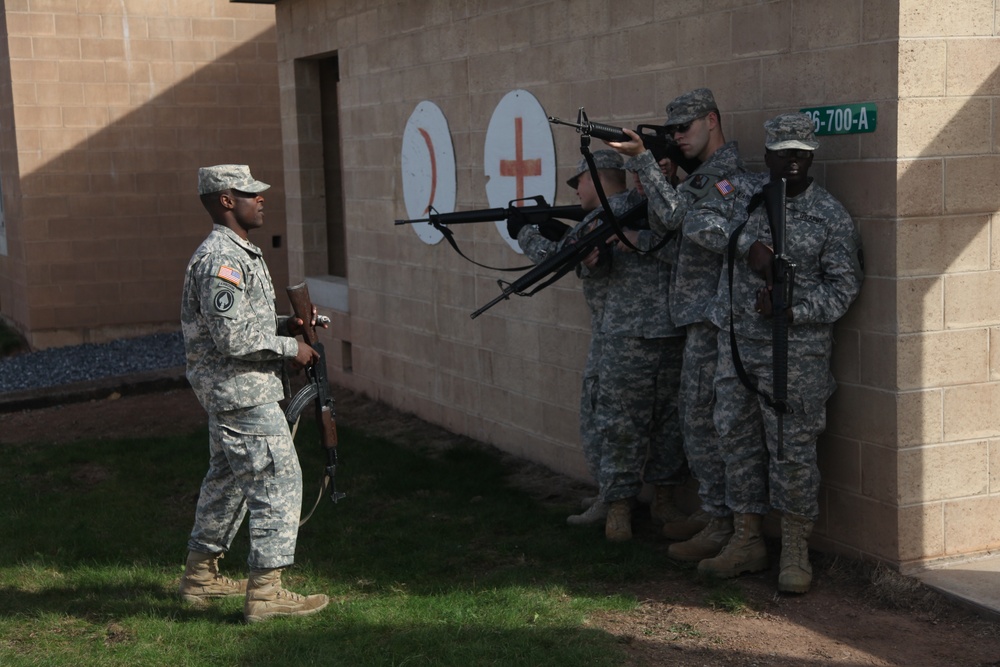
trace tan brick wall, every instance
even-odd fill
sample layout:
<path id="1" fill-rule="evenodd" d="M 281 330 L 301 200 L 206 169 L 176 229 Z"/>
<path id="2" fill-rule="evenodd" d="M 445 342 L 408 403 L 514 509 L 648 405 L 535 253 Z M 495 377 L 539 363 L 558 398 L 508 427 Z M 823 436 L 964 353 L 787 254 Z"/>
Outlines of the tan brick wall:
<path id="1" fill-rule="evenodd" d="M 472 322 L 467 314 L 496 294 L 495 273 L 468 265 L 442 244 L 429 247 L 390 221 L 405 216 L 399 170 L 400 135 L 416 103 L 431 99 L 446 113 L 456 151 L 459 210 L 486 207 L 482 146 L 489 118 L 500 97 L 516 87 L 531 91 L 549 114 L 566 117 L 585 104 L 592 120 L 626 124 L 661 121 L 665 102 L 683 90 L 708 84 L 719 101 L 727 134 L 757 168 L 762 161 L 762 121 L 778 112 L 837 103 L 875 102 L 879 112 L 877 133 L 823 138 L 813 174 L 850 209 L 865 241 L 866 282 L 858 302 L 838 326 L 834 370 L 841 386 L 829 404 L 829 426 L 819 450 L 824 479 L 816 544 L 901 564 L 997 548 L 1000 531 L 976 531 L 977 512 L 991 511 L 998 501 L 997 390 L 1000 375 L 997 292 L 1000 251 L 996 194 L 1000 140 L 995 134 L 998 92 L 995 0 L 940 2 L 936 0 L 731 0 L 707 3 L 626 3 L 625 10 L 603 1 L 535 0 L 512 3 L 340 3 L 327 0 L 277 0 L 288 192 L 316 197 L 309 129 L 295 79 L 306 58 L 337 51 L 341 64 L 341 114 L 349 233 L 352 372 L 334 369 L 339 382 L 436 422 L 585 479 L 578 447 L 576 401 L 590 327 L 578 286 L 570 277 L 531 299 L 512 299 Z M 485 225 L 455 234 L 484 263 L 512 265 L 521 260 Z M 288 223 L 300 254 L 291 258 L 292 273 L 311 271 L 309 206 L 292 203 Z M 580 154 L 577 134 L 556 129 L 554 135 L 560 172 L 569 172 Z M 556 204 L 575 201 L 560 177 Z"/>
<path id="2" fill-rule="evenodd" d="M 72 2 L 7 1 L 3 6 L 8 38 L 4 65 L 10 76 L 3 116 L 2 166 L 9 254 L 0 258 L 0 313 L 24 331 L 35 348 L 94 341 L 178 327 L 180 288 L 187 259 L 211 226 L 195 192 L 197 167 L 222 162 L 249 163 L 258 177 L 276 186 L 267 195 L 267 226 L 251 239 L 263 248 L 277 284 L 284 284 L 287 275 L 286 244 L 272 250 L 272 236 L 285 236 L 285 218 L 273 6 L 232 4 L 225 0 L 126 0 L 119 2 L 81 0 Z"/>

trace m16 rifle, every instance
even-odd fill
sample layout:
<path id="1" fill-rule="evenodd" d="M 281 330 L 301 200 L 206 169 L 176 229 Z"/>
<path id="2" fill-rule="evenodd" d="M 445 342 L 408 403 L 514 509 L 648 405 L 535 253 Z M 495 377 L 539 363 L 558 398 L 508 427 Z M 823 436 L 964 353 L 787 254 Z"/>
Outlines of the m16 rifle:
<path id="1" fill-rule="evenodd" d="M 508 299 L 513 293 L 522 296 L 531 296 L 560 278 L 573 269 L 588 256 L 594 248 L 602 248 L 612 236 L 619 233 L 622 227 L 637 224 L 647 216 L 647 200 L 643 199 L 615 220 L 610 213 L 602 212 L 599 224 L 574 242 L 569 242 L 557 251 L 512 282 L 497 280 L 502 290 L 501 294 L 470 315 L 474 319 L 501 301 Z M 542 283 L 530 291 L 527 291 L 538 283 Z"/>
<path id="2" fill-rule="evenodd" d="M 476 223 L 507 220 L 515 216 L 521 223 L 539 225 L 539 231 L 548 239 L 558 241 L 569 227 L 562 224 L 554 225 L 549 223 L 560 218 L 581 222 L 587 213 L 579 205 L 565 206 L 550 206 L 540 194 L 536 196 L 512 200 L 507 207 L 502 207 L 445 213 L 431 212 L 427 218 L 395 220 L 395 225 L 427 223 L 443 233 L 448 225 Z M 530 205 L 520 204 L 524 202 L 535 202 Z"/>
<path id="3" fill-rule="evenodd" d="M 786 246 L 786 180 L 782 178 L 768 183 L 763 189 L 763 201 L 770 225 L 774 254 L 772 265 L 773 284 L 771 292 L 772 310 L 772 389 L 771 404 L 776 413 L 777 441 L 777 459 L 782 459 L 783 439 L 783 416 L 788 410 L 788 330 L 790 322 L 788 310 L 791 306 L 795 267 L 788 256 Z"/>
<path id="4" fill-rule="evenodd" d="M 639 124 L 635 131 L 640 137 L 644 146 L 652 152 L 654 158 L 658 161 L 664 158 L 668 158 L 687 173 L 693 173 L 701 164 L 699 160 L 686 157 L 668 132 L 666 126 L 649 124 Z M 547 117 L 550 123 L 574 127 L 579 133 L 607 141 L 626 142 L 631 140 L 623 128 L 589 121 L 584 107 L 579 107 L 577 121 L 574 123 L 551 116 Z"/>

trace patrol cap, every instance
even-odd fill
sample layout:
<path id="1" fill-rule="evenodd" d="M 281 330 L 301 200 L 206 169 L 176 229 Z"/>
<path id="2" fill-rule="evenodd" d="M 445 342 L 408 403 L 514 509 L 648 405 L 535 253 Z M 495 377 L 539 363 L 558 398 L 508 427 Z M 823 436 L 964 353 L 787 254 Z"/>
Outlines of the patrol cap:
<path id="1" fill-rule="evenodd" d="M 267 190 L 270 185 L 257 180 L 252 176 L 248 165 L 224 164 L 208 167 L 199 168 L 198 177 L 198 189 L 199 195 L 209 194 L 231 189 L 254 194 Z"/>
<path id="2" fill-rule="evenodd" d="M 664 125 L 668 126 L 685 124 L 705 115 L 711 111 L 719 111 L 711 90 L 707 88 L 698 88 L 680 95 L 668 104 L 666 108 L 667 119 Z"/>
<path id="3" fill-rule="evenodd" d="M 624 164 L 622 156 L 616 150 L 606 149 L 602 149 L 593 152 L 592 154 L 597 169 L 616 169 L 620 170 L 624 169 Z M 577 171 L 571 178 L 566 181 L 571 188 L 576 188 L 581 175 L 590 170 L 586 158 L 582 158 L 578 164 Z"/>
<path id="4" fill-rule="evenodd" d="M 817 150 L 819 143 L 815 137 L 813 120 L 806 114 L 796 112 L 781 114 L 764 122 L 764 127 L 766 132 L 765 143 L 766 148 L 773 151 L 787 149 Z"/>

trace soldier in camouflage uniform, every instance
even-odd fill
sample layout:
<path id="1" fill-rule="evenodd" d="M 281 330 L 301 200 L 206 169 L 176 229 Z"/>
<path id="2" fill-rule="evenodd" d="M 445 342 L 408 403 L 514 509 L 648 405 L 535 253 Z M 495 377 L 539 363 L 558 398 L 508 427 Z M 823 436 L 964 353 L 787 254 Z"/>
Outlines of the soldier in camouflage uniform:
<path id="1" fill-rule="evenodd" d="M 733 533 L 732 515 L 725 501 L 725 465 L 719 453 L 712 415 L 714 400 L 714 376 L 717 357 L 717 328 L 708 317 L 707 308 L 715 294 L 722 267 L 722 249 L 700 244 L 697 212 L 709 203 L 723 200 L 730 189 L 728 178 L 745 171 L 736 142 L 726 142 L 714 94 L 706 87 L 683 93 L 668 104 L 666 126 L 687 158 L 697 158 L 702 164 L 676 187 L 669 182 L 649 151 L 645 150 L 638 136 L 627 130 L 633 141 L 609 144 L 629 157 L 625 168 L 638 174 L 649 200 L 650 230 L 636 233 L 634 243 L 642 252 L 655 249 L 653 254 L 672 267 L 669 296 L 669 313 L 673 324 L 686 330 L 680 381 L 679 408 L 684 450 L 692 473 L 698 481 L 701 510 L 687 519 L 665 523 L 662 533 L 670 539 L 688 540 L 669 546 L 668 554 L 675 559 L 697 562 L 719 552 Z"/>
<path id="2" fill-rule="evenodd" d="M 210 465 L 201 487 L 185 572 L 178 589 L 183 599 L 198 605 L 212 598 L 245 594 L 244 616 L 249 623 L 276 616 L 313 614 L 328 605 L 327 595 L 302 596 L 281 587 L 281 570 L 293 564 L 301 505 L 302 484 L 299 464 L 287 423 L 278 402 L 284 398 L 283 365 L 285 359 L 302 368 L 320 359 L 316 350 L 294 337 L 304 327 L 301 319 L 276 317 L 274 288 L 260 249 L 248 240 L 248 231 L 263 226 L 263 193 L 269 186 L 253 178 L 247 165 L 221 165 L 199 169 L 199 195 L 213 222 L 213 230 L 193 255 L 187 268 L 183 290 L 181 320 L 186 352 L 188 380 L 209 417 Z M 218 563 L 248 512 L 250 533 L 249 580 L 234 581 L 219 574 Z"/>
<path id="3" fill-rule="evenodd" d="M 599 384 L 594 422 L 601 439 L 600 479 L 602 492 L 608 505 L 605 533 L 609 541 L 625 541 L 632 537 L 632 509 L 644 483 L 651 484 L 655 493 L 650 510 L 653 518 L 662 522 L 684 518 L 673 502 L 673 488 L 687 479 L 687 468 L 681 440 L 676 408 L 683 335 L 670 321 L 666 302 L 669 289 L 670 267 L 648 254 L 636 253 L 614 238 L 610 245 L 610 258 L 600 263 L 596 251 L 581 264 L 581 276 L 585 281 L 600 280 L 607 282 L 607 295 L 599 329 L 603 344 L 598 370 Z M 623 194 L 623 211 L 640 202 L 643 194 L 635 190 Z"/>
<path id="4" fill-rule="evenodd" d="M 593 421 L 597 403 L 598 371 L 603 341 L 600 330 L 607 290 L 607 281 L 595 278 L 582 282 L 583 294 L 591 314 L 591 341 L 583 373 L 580 403 L 580 422 L 579 426 L 582 448 L 589 471 L 600 488 L 601 437 Z M 548 230 L 539 229 L 539 225 L 532 225 L 515 214 L 508 218 L 508 234 L 517 241 L 527 257 L 536 264 L 560 249 L 563 243 L 577 238 L 588 228 L 599 213 L 600 203 L 586 160 L 581 159 L 574 175 L 566 183 L 577 191 L 581 207 L 589 212 L 585 219 L 570 230 L 562 224 L 564 236 L 559 242 L 551 239 L 559 234 L 554 221 L 546 221 L 541 225 L 550 225 Z M 612 150 L 600 150 L 593 153 L 601 184 L 616 215 L 625 212 L 627 200 L 622 194 L 625 188 L 621 157 Z M 607 505 L 600 490 L 598 496 L 584 500 L 584 512 L 567 518 L 569 525 L 586 525 L 606 520 Z"/>
<path id="5" fill-rule="evenodd" d="M 819 472 L 816 457 L 816 440 L 825 427 L 825 405 L 836 386 L 830 370 L 833 326 L 858 295 L 862 280 L 860 237 L 849 214 L 836 199 L 807 176 L 817 147 L 812 120 L 805 114 L 791 112 L 766 121 L 765 160 L 771 180 L 786 178 L 787 186 L 785 253 L 796 267 L 788 318 L 788 391 L 790 410 L 784 416 L 783 443 L 778 451 L 776 412 L 739 380 L 730 341 L 730 293 L 728 272 L 720 282 L 717 297 L 712 306 L 712 320 L 720 327 L 716 395 L 715 422 L 726 463 L 729 503 L 736 516 L 736 532 L 719 556 L 699 562 L 699 573 L 727 577 L 768 567 L 767 552 L 761 534 L 762 517 L 772 508 L 781 513 L 782 548 L 778 586 L 780 591 L 805 593 L 812 582 L 806 542 L 818 513 Z M 763 182 L 758 179 L 735 180 L 731 207 L 718 206 L 719 219 L 730 218 L 715 229 L 716 238 L 727 237 L 734 228 L 737 243 L 732 286 L 732 326 L 736 334 L 737 350 L 752 384 L 770 396 L 773 387 L 771 271 L 774 255 L 766 207 L 750 203 Z"/>

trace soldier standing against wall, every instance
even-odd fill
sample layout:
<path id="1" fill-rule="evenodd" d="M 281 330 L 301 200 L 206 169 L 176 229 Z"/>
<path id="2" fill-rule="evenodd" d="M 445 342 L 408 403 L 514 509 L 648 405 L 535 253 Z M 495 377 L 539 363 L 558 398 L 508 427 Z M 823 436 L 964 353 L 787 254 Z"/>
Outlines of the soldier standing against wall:
<path id="1" fill-rule="evenodd" d="M 594 412 L 597 404 L 598 370 L 603 342 L 600 330 L 607 290 L 607 280 L 591 279 L 582 282 L 584 297 L 591 314 L 591 340 L 583 374 L 580 402 L 580 434 L 583 451 L 588 468 L 599 489 L 598 496 L 584 500 L 584 513 L 567 517 L 569 525 L 586 525 L 604 521 L 607 514 L 607 504 L 600 490 L 600 474 L 601 440 L 594 422 Z M 575 189 L 582 208 L 589 213 L 584 220 L 566 234 L 562 241 L 554 241 L 554 221 L 547 221 L 548 229 L 539 229 L 539 225 L 528 224 L 525 219 L 513 215 L 508 218 L 508 234 L 517 240 L 524 253 L 531 261 L 538 263 L 560 248 L 562 243 L 576 238 L 588 228 L 597 216 L 601 205 L 586 159 L 581 159 L 574 175 L 566 183 Z M 602 186 L 614 213 L 619 216 L 627 207 L 621 156 L 610 150 L 594 151 L 595 163 Z"/>
<path id="2" fill-rule="evenodd" d="M 765 161 L 772 181 L 783 178 L 787 181 L 785 252 L 795 267 L 788 331 L 788 391 L 790 410 L 783 417 L 783 442 L 779 445 L 776 412 L 740 381 L 729 338 L 730 296 L 728 273 L 720 283 L 711 318 L 720 327 L 715 419 L 726 464 L 729 503 L 735 514 L 736 532 L 719 555 L 699 562 L 698 569 L 703 574 L 728 577 L 768 567 L 767 551 L 761 535 L 762 516 L 772 508 L 781 513 L 780 591 L 802 593 L 809 591 L 811 576 L 807 540 L 818 514 L 819 472 L 816 457 L 816 441 L 825 426 L 825 405 L 836 385 L 830 369 L 833 324 L 843 316 L 858 294 L 862 280 L 860 239 L 850 216 L 843 206 L 808 175 L 817 146 L 811 118 L 802 113 L 780 115 L 766 122 Z M 746 221 L 738 233 L 732 287 L 732 320 L 739 354 L 751 384 L 768 394 L 773 388 L 771 269 L 774 257 L 771 232 L 764 206 L 752 206 L 748 219 L 747 196 L 737 196 L 737 204 L 729 211 L 719 206 L 720 217 L 731 216 L 730 229 Z M 758 190 L 759 180 L 734 184 L 742 193 Z"/>
<path id="3" fill-rule="evenodd" d="M 202 203 L 213 220 L 213 229 L 188 264 L 183 290 L 181 319 L 187 359 L 187 377 L 209 417 L 210 465 L 201 487 L 186 566 L 178 591 L 184 600 L 199 605 L 212 598 L 245 594 L 244 617 L 250 623 L 276 616 L 301 616 L 318 612 L 329 603 L 326 594 L 303 596 L 282 588 L 281 571 L 293 564 L 302 496 L 301 470 L 287 423 L 278 402 L 285 396 L 282 374 L 285 359 L 302 368 L 318 361 L 319 353 L 293 336 L 303 328 L 302 320 L 276 317 L 274 288 L 260 249 L 248 240 L 248 231 L 263 226 L 263 191 L 271 187 L 253 178 L 247 165 L 221 165 L 199 169 L 198 187 Z M 250 580 L 235 581 L 221 575 L 217 565 L 249 510 Z"/>
<path id="4" fill-rule="evenodd" d="M 745 171 L 736 142 L 726 142 L 713 92 L 705 87 L 683 93 L 668 104 L 666 125 L 686 157 L 701 160 L 701 166 L 674 188 L 663 175 L 651 153 L 645 149 L 638 135 L 626 130 L 634 140 L 608 144 L 627 156 L 626 168 L 637 173 L 649 200 L 650 230 L 632 235 L 633 244 L 644 252 L 656 247 L 666 237 L 674 237 L 654 254 L 673 267 L 669 293 L 669 313 L 673 324 L 686 329 L 679 393 L 679 409 L 684 448 L 692 474 L 698 480 L 701 510 L 687 520 L 666 523 L 663 532 L 670 539 L 688 540 L 669 546 L 668 554 L 675 559 L 695 562 L 718 554 L 733 533 L 732 515 L 725 501 L 725 465 L 719 452 L 712 414 L 714 399 L 713 383 L 717 356 L 717 328 L 708 318 L 707 308 L 715 294 L 722 267 L 721 250 L 702 247 L 690 227 L 694 212 L 707 203 L 725 198 L 729 188 L 727 178 Z"/>
<path id="5" fill-rule="evenodd" d="M 609 506 L 604 532 L 609 541 L 624 541 L 632 538 L 632 511 L 644 483 L 652 485 L 654 493 L 650 507 L 651 518 L 660 523 L 680 522 L 688 518 L 676 507 L 673 490 L 687 479 L 688 473 L 678 419 L 677 398 L 685 333 L 671 322 L 667 303 L 670 281 L 670 266 L 647 253 L 636 253 L 620 242 L 611 242 L 609 260 L 598 264 L 595 252 L 583 262 L 583 280 L 607 280 L 608 290 L 600 330 L 604 343 L 598 370 L 599 382 L 595 424 L 601 437 L 601 487 Z M 638 189 L 629 193 L 630 205 L 638 204 L 643 197 Z M 626 235 L 634 235 L 638 230 L 630 229 Z"/>

